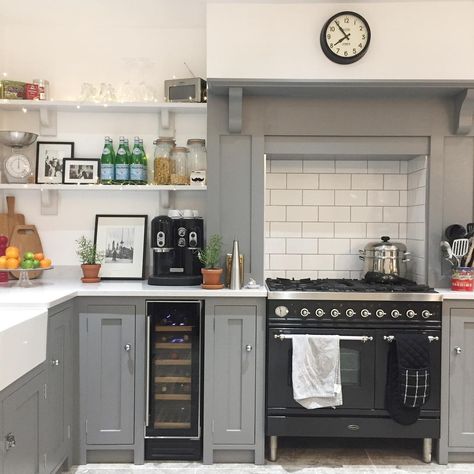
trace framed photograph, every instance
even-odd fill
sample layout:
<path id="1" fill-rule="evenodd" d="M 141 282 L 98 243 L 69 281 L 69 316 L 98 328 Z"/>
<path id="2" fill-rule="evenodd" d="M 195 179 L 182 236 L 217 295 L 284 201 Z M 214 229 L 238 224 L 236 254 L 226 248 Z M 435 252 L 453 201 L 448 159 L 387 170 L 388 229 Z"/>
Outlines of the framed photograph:
<path id="1" fill-rule="evenodd" d="M 96 215 L 94 240 L 97 250 L 103 252 L 105 256 L 100 275 L 102 279 L 143 279 L 145 276 L 145 252 L 147 224 L 147 215 Z"/>
<path id="2" fill-rule="evenodd" d="M 37 142 L 36 169 L 36 183 L 41 184 L 55 183 L 60 185 L 63 181 L 63 160 L 66 158 L 74 158 L 74 142 Z"/>
<path id="3" fill-rule="evenodd" d="M 94 159 L 64 158 L 63 163 L 63 184 L 97 184 L 99 181 L 100 171 L 100 159 Z"/>

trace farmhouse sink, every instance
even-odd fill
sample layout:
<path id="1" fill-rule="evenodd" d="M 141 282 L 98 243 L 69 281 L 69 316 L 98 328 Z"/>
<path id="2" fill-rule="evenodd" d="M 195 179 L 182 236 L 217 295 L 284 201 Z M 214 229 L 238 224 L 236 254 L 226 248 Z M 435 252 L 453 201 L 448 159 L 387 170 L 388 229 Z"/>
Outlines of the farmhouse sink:
<path id="1" fill-rule="evenodd" d="M 45 361 L 46 357 L 47 322 L 48 320 L 47 311 L 42 309 L 29 309 L 25 310 L 9 309 L 4 306 L 0 312 L 0 391 L 9 385 L 35 367 Z"/>

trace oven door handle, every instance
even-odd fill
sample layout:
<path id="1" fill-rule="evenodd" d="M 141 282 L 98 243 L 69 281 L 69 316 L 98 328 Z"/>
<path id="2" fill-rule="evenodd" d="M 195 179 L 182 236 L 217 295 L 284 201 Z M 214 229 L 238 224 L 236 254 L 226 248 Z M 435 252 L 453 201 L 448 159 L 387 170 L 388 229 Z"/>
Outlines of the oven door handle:
<path id="1" fill-rule="evenodd" d="M 383 339 L 389 343 L 393 342 L 395 340 L 395 336 L 393 335 L 387 335 L 389 336 L 384 335 L 383 338 Z M 439 341 L 439 336 L 427 336 L 429 343 L 431 343 L 435 341 Z"/>
<path id="2" fill-rule="evenodd" d="M 360 341 L 364 343 L 368 342 L 369 341 L 373 341 L 374 337 L 372 336 L 363 335 L 361 336 L 339 336 L 340 341 Z M 274 339 L 276 339 L 282 341 L 286 339 L 292 339 L 294 335 L 295 336 L 301 335 L 299 334 L 274 334 Z M 392 336 L 388 336 L 389 337 L 394 337 Z M 387 337 L 386 335 L 384 338 Z"/>

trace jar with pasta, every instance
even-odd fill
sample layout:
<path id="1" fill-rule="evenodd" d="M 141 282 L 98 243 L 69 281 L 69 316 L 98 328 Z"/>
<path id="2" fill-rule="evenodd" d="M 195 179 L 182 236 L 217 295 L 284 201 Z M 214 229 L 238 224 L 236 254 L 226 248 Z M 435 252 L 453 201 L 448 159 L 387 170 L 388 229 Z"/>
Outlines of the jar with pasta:
<path id="1" fill-rule="evenodd" d="M 173 171 L 172 167 L 171 152 L 175 144 L 175 140 L 171 137 L 160 137 L 154 141 L 155 146 L 154 159 L 154 183 L 158 185 L 170 185 L 171 175 Z"/>
<path id="2" fill-rule="evenodd" d="M 172 170 L 170 178 L 170 184 L 175 185 L 189 185 L 189 177 L 187 171 L 187 161 L 188 149 L 185 147 L 174 147 L 171 152 Z"/>

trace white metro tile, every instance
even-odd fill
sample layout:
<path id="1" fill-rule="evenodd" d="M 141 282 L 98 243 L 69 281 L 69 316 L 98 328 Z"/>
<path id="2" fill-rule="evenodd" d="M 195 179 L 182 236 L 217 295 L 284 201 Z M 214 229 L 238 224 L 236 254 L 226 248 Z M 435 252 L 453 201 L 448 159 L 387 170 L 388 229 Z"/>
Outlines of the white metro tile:
<path id="1" fill-rule="evenodd" d="M 414 257 L 420 258 L 424 258 L 425 256 L 425 241 L 421 240 L 414 240 L 408 239 L 407 242 L 407 247 Z"/>
<path id="2" fill-rule="evenodd" d="M 335 160 L 319 160 L 303 160 L 303 171 L 311 173 L 335 173 Z"/>
<path id="3" fill-rule="evenodd" d="M 379 174 L 390 173 L 396 173 L 396 174 L 400 173 L 400 161 L 396 160 L 368 160 L 368 173 L 375 173 Z"/>
<path id="4" fill-rule="evenodd" d="M 266 189 L 265 192 L 265 203 L 266 205 L 270 204 L 270 190 Z"/>
<path id="5" fill-rule="evenodd" d="M 400 163 L 400 173 L 405 174 L 407 174 L 408 170 L 408 162 L 405 160 L 401 160 Z"/>
<path id="6" fill-rule="evenodd" d="M 359 173 L 367 173 L 367 160 L 336 160 L 336 173 L 352 173 L 350 174 Z"/>
<path id="7" fill-rule="evenodd" d="M 410 223 L 418 222 L 419 223 L 424 223 L 425 221 L 425 208 L 424 204 L 419 206 L 412 206 L 408 207 L 408 212 L 407 221 Z"/>
<path id="8" fill-rule="evenodd" d="M 321 206 L 319 208 L 319 222 L 350 222 L 350 207 Z"/>
<path id="9" fill-rule="evenodd" d="M 286 219 L 286 207 L 284 206 L 276 206 L 266 205 L 264 211 L 264 215 L 265 221 L 285 221 Z"/>
<path id="10" fill-rule="evenodd" d="M 301 223 L 285 222 L 270 222 L 270 237 L 301 237 Z"/>
<path id="11" fill-rule="evenodd" d="M 350 270 L 355 271 L 359 270 L 360 271 L 363 267 L 363 262 L 359 259 L 357 255 L 335 255 L 334 266 L 334 270 Z"/>
<path id="12" fill-rule="evenodd" d="M 401 222 L 406 223 L 407 219 L 407 207 L 400 207 L 384 207 L 383 218 L 384 222 L 395 222 L 399 223 Z"/>
<path id="13" fill-rule="evenodd" d="M 360 271 L 350 271 L 350 278 L 353 279 L 361 279 L 363 277 L 364 271 L 362 270 L 358 270 Z"/>
<path id="14" fill-rule="evenodd" d="M 425 238 L 425 234 L 426 230 L 425 225 L 424 223 L 408 223 L 407 226 L 407 236 L 408 236 L 412 239 L 420 240 L 424 240 Z"/>
<path id="15" fill-rule="evenodd" d="M 265 253 L 277 253 L 282 254 L 286 252 L 286 239 L 284 238 L 265 238 L 264 243 L 264 249 Z"/>
<path id="16" fill-rule="evenodd" d="M 407 223 L 399 223 L 399 238 L 402 239 L 406 239 L 407 235 L 407 231 L 408 225 Z"/>
<path id="17" fill-rule="evenodd" d="M 275 173 L 302 173 L 302 160 L 271 160 L 271 170 L 272 174 Z"/>
<path id="18" fill-rule="evenodd" d="M 351 222 L 382 222 L 383 218 L 383 207 L 359 207 L 353 206 L 355 207 L 351 207 Z"/>
<path id="19" fill-rule="evenodd" d="M 287 175 L 285 174 L 267 174 L 266 177 L 266 188 L 269 189 L 286 189 Z"/>
<path id="20" fill-rule="evenodd" d="M 335 279 L 350 278 L 350 271 L 319 271 L 319 278 L 326 278 Z"/>
<path id="21" fill-rule="evenodd" d="M 415 158 L 408 161 L 408 173 L 412 173 L 419 170 L 424 169 L 427 167 L 427 157 L 425 156 L 419 156 Z"/>
<path id="22" fill-rule="evenodd" d="M 410 206 L 418 205 L 422 205 L 425 204 L 426 200 L 426 187 L 422 187 L 420 188 L 412 189 L 407 192 L 407 204 Z"/>
<path id="23" fill-rule="evenodd" d="M 303 237 L 307 238 L 311 237 L 315 238 L 322 237 L 334 237 L 334 223 L 328 223 L 316 222 L 312 223 L 304 222 L 303 225 L 303 231 L 302 233 Z"/>
<path id="24" fill-rule="evenodd" d="M 349 254 L 350 244 L 350 239 L 319 239 L 319 255 Z"/>
<path id="25" fill-rule="evenodd" d="M 335 223 L 335 237 L 337 238 L 341 237 L 346 238 L 361 238 L 366 237 L 367 233 L 367 224 L 363 223 Z"/>
<path id="26" fill-rule="evenodd" d="M 406 191 L 400 191 L 400 200 L 399 205 L 402 206 L 407 206 L 408 200 L 408 192 Z"/>
<path id="27" fill-rule="evenodd" d="M 286 276 L 286 272 L 284 271 L 268 270 L 264 272 L 265 278 L 285 278 Z"/>
<path id="28" fill-rule="evenodd" d="M 302 190 L 271 190 L 271 196 L 270 205 L 302 205 Z"/>
<path id="29" fill-rule="evenodd" d="M 413 189 L 426 186 L 426 169 L 422 169 L 408 174 L 408 189 Z"/>
<path id="30" fill-rule="evenodd" d="M 399 191 L 368 191 L 368 195 L 367 204 L 370 206 L 399 206 Z"/>
<path id="31" fill-rule="evenodd" d="M 288 238 L 286 241 L 286 254 L 316 254 L 318 250 L 318 243 L 317 239 L 292 238 Z"/>
<path id="32" fill-rule="evenodd" d="M 333 255 L 302 255 L 302 268 L 305 270 L 334 270 L 334 259 Z"/>
<path id="33" fill-rule="evenodd" d="M 352 189 L 360 189 L 364 190 L 375 189 L 383 189 L 383 175 L 379 174 L 352 174 Z"/>
<path id="34" fill-rule="evenodd" d="M 321 174 L 319 178 L 319 189 L 351 189 L 351 174 Z"/>
<path id="35" fill-rule="evenodd" d="M 270 254 L 270 270 L 301 270 L 301 256 L 299 255 Z"/>
<path id="36" fill-rule="evenodd" d="M 370 239 L 379 240 L 383 236 L 389 236 L 392 240 L 399 239 L 399 228 L 398 223 L 368 223 L 367 226 L 367 237 Z"/>
<path id="37" fill-rule="evenodd" d="M 351 239 L 350 242 L 350 254 L 356 255 L 360 255 L 359 249 L 360 250 L 364 250 L 366 245 L 370 242 L 369 241 L 366 237 L 365 239 Z"/>
<path id="38" fill-rule="evenodd" d="M 367 191 L 359 190 L 352 190 L 348 191 L 344 190 L 336 190 L 335 193 L 335 205 L 358 206 L 362 206 L 367 204 Z"/>
<path id="39" fill-rule="evenodd" d="M 314 222 L 318 221 L 318 207 L 314 206 L 287 206 L 286 217 L 287 222 L 296 221 L 300 222 L 305 221 L 310 222 Z"/>
<path id="40" fill-rule="evenodd" d="M 384 181 L 383 188 L 386 190 L 407 190 L 407 174 L 388 174 L 384 176 Z"/>
<path id="41" fill-rule="evenodd" d="M 264 222 L 264 237 L 269 237 L 270 235 L 270 223 L 268 222 Z"/>
<path id="42" fill-rule="evenodd" d="M 304 271 L 296 270 L 290 270 L 286 272 L 286 278 L 292 278 L 299 279 L 306 278 L 317 279 L 319 276 L 318 271 L 312 271 L 302 270 Z M 218 470 L 216 474 L 220 474 Z M 241 474 L 240 471 L 239 474 Z M 250 472 L 252 471 L 247 471 Z"/>
<path id="43" fill-rule="evenodd" d="M 309 174 L 290 174 L 286 175 L 287 177 L 287 189 L 318 189 L 319 181 L 319 174 L 313 174 L 307 173 Z"/>
<path id="44" fill-rule="evenodd" d="M 303 205 L 334 205 L 335 199 L 335 190 L 303 190 Z"/>
<path id="45" fill-rule="evenodd" d="M 264 254 L 264 270 L 268 270 L 269 268 L 269 256 L 268 254 Z"/>

